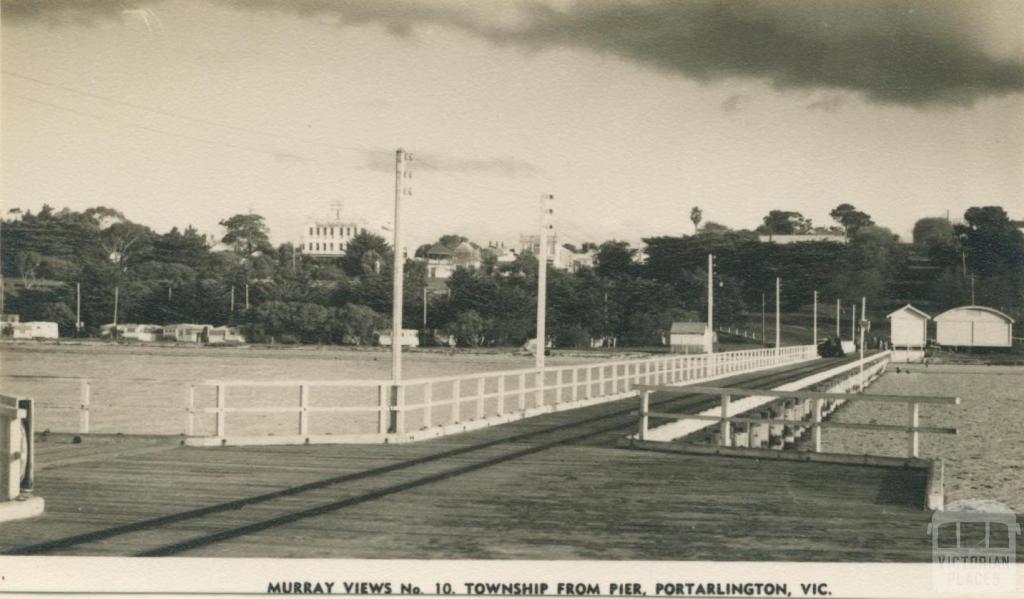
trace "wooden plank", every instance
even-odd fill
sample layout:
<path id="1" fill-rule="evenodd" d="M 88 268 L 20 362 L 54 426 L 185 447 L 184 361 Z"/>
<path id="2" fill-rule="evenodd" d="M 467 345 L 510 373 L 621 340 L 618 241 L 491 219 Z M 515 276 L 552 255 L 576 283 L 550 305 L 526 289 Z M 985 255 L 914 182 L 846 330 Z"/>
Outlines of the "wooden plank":
<path id="1" fill-rule="evenodd" d="M 925 396 L 889 395 L 885 394 L 878 395 L 857 393 L 839 393 L 808 391 L 781 391 L 770 389 L 759 389 L 704 386 L 699 385 L 685 386 L 638 385 L 637 387 L 648 388 L 653 391 L 668 392 L 687 392 L 714 395 L 719 395 L 726 393 L 736 396 L 769 396 L 800 399 L 811 399 L 815 398 L 874 401 L 911 402 L 950 405 L 956 405 L 960 403 L 960 397 L 937 396 L 939 397 Z"/>

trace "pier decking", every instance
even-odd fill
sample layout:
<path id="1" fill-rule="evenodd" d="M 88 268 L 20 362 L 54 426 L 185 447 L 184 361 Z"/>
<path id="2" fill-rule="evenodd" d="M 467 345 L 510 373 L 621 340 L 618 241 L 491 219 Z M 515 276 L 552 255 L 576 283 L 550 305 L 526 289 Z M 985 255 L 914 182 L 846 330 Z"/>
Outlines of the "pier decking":
<path id="1" fill-rule="evenodd" d="M 396 558 L 646 559 L 714 559 L 927 561 L 932 557 L 926 529 L 930 514 L 920 507 L 926 481 L 920 471 L 850 465 L 787 462 L 626 451 L 613 446 L 633 425 L 636 400 L 622 400 L 415 444 L 180 448 L 174 438 L 89 437 L 73 446 L 67 436 L 53 436 L 38 443 L 40 465 L 36 492 L 47 499 L 47 512 L 42 518 L 0 526 L 0 552 L 24 553 L 27 545 L 44 554 Z M 794 368 L 723 379 L 723 385 L 796 376 Z M 124 526 L 123 530 L 75 543 L 44 543 Z M 713 398 L 681 398 L 676 409 L 697 409 Z M 201 514 L 190 511 L 219 505 L 223 507 Z M 280 492 L 307 484 L 301 493 Z"/>

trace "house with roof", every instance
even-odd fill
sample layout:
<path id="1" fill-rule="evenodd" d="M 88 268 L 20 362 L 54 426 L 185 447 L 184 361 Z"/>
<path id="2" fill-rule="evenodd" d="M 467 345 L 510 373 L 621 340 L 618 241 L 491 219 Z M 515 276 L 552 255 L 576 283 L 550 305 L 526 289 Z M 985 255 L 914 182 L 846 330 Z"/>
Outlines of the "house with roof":
<path id="1" fill-rule="evenodd" d="M 1012 327 L 1014 319 L 998 310 L 984 306 L 971 305 L 950 309 L 935 317 L 937 328 L 936 338 L 939 345 L 946 347 L 987 348 L 1010 348 L 1012 344 Z"/>
<path id="2" fill-rule="evenodd" d="M 480 249 L 470 242 L 464 241 L 453 249 L 438 242 L 426 251 L 426 256 L 428 277 L 432 279 L 449 279 L 457 268 L 479 268 L 482 264 Z"/>
<path id="3" fill-rule="evenodd" d="M 691 322 L 677 321 L 672 323 L 669 335 L 669 342 L 672 353 L 713 353 L 718 341 L 717 334 L 708 327 L 707 323 L 701 322 Z"/>

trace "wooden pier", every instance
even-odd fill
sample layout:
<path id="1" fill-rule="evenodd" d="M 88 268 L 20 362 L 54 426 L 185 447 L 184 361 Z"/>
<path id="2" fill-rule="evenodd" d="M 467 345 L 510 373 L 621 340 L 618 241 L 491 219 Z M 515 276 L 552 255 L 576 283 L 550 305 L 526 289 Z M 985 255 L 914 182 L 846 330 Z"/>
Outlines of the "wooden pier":
<path id="1" fill-rule="evenodd" d="M 625 451 L 615 444 L 635 428 L 635 398 L 542 416 L 416 444 L 192 448 L 179 446 L 174 438 L 90 437 L 75 445 L 67 435 L 39 438 L 36 492 L 48 499 L 44 517 L 0 526 L 0 552 L 16 554 L 231 556 L 259 557 L 798 560 L 927 561 L 931 555 L 926 529 L 930 514 L 920 507 L 927 480 L 919 469 L 740 459 L 730 457 Z M 823 361 L 722 379 L 722 386 L 768 386 L 835 366 L 835 361 Z M 655 394 L 651 401 L 658 410 L 696 412 L 719 401 L 718 397 L 679 392 Z"/>

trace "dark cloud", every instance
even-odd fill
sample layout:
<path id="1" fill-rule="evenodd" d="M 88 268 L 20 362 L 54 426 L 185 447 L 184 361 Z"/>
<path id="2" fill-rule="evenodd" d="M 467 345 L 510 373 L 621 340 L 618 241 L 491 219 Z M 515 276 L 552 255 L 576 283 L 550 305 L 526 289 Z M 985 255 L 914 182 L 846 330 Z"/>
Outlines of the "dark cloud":
<path id="1" fill-rule="evenodd" d="M 87 25 L 102 21 L 119 20 L 136 17 L 152 5 L 159 4 L 159 0 L 144 2 L 133 0 L 3 0 L 0 4 L 0 16 L 6 22 L 40 21 L 52 24 L 76 24 Z"/>
<path id="2" fill-rule="evenodd" d="M 500 44 L 534 50 L 564 46 L 615 55 L 658 70 L 705 82 L 734 78 L 751 78 L 766 81 L 781 89 L 824 89 L 852 91 L 875 103 L 910 105 L 970 105 L 982 98 L 1024 91 L 1024 59 L 997 57 L 986 51 L 985 30 L 995 22 L 1018 37 L 1024 14 L 1019 5 L 980 0 L 953 2 L 938 0 L 748 0 L 585 1 L 553 4 L 530 0 L 489 11 L 470 3 L 430 0 L 220 0 L 239 9 L 284 11 L 302 16 L 334 17 L 341 26 L 376 25 L 401 36 L 413 34 L 417 26 L 434 25 L 454 28 Z M 44 13 L 43 6 L 82 6 L 109 14 L 113 2 L 52 0 L 41 2 L 5 1 L 4 12 L 13 11 L 20 17 Z"/>
<path id="3" fill-rule="evenodd" d="M 470 174 L 493 174 L 507 176 L 533 176 L 541 170 L 530 162 L 511 157 L 463 158 L 426 152 L 414 152 L 410 167 L 413 171 L 430 172 L 452 172 Z M 367 150 L 363 152 L 366 169 L 388 172 L 395 170 L 395 152 Z"/>

